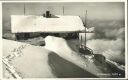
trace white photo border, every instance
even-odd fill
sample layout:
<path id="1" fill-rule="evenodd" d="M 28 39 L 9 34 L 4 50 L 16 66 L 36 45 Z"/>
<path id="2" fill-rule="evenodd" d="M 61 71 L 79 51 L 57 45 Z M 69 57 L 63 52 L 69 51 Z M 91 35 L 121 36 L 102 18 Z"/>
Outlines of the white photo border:
<path id="1" fill-rule="evenodd" d="M 2 71 L 3 73 L 2 69 L 3 71 L 2 66 L 2 3 L 13 3 L 11 2 L 16 3 L 14 2 L 18 3 L 16 2 L 20 3 L 24 2 L 27 3 L 31 2 L 32 3 L 38 3 L 38 2 L 42 3 L 46 2 L 50 3 L 59 2 L 70 2 L 68 3 L 73 2 L 77 2 L 75 3 L 80 2 L 124 2 L 125 3 L 124 7 L 125 5 L 125 78 L 27 78 L 23 80 L 36 80 L 34 79 L 39 80 L 43 80 L 41 79 L 46 80 L 52 80 L 50 79 L 55 80 L 65 79 L 69 80 L 74 79 L 72 80 L 77 79 L 85 79 L 90 80 L 90 79 L 94 80 L 94 79 L 98 80 L 102 79 L 101 80 L 105 79 L 106 80 L 119 79 L 117 80 L 121 79 L 119 80 L 128 79 L 128 47 L 127 49 L 128 42 L 127 41 L 128 35 L 127 30 L 128 32 L 127 26 L 128 28 L 127 23 L 127 6 L 128 8 L 127 0 L 34 0 L 36 1 L 32 0 L 26 0 L 28 1 L 22 0 L 10 0 L 12 1 L 8 0 L 2 0 L 4 1 L 0 1 L 0 31 L 1 29 L 0 34 L 0 45 L 1 43 L 0 50 L 0 80 L 16 80 L 14 79 L 4 79 L 2 76 Z"/>

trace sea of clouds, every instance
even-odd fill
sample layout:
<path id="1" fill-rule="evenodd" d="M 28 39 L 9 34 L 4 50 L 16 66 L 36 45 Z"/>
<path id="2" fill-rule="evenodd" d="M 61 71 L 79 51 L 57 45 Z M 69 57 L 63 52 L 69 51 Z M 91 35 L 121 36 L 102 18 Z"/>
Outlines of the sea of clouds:
<path id="1" fill-rule="evenodd" d="M 97 22 L 99 23 L 95 25 L 97 26 L 93 25 L 95 26 L 95 32 L 93 33 L 87 33 L 87 46 L 93 50 L 94 54 L 100 54 L 104 55 L 107 59 L 114 61 L 118 63 L 123 64 L 125 63 L 125 30 L 124 23 L 123 23 L 119 21 L 111 21 L 107 22 Z"/>

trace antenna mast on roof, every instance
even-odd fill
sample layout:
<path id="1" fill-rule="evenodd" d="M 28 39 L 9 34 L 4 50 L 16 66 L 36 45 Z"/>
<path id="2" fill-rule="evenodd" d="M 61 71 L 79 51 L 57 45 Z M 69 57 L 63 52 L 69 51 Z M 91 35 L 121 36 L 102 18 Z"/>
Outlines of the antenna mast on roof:
<path id="1" fill-rule="evenodd" d="M 24 4 L 24 16 L 25 14 L 25 2 Z"/>
<path id="2" fill-rule="evenodd" d="M 64 14 L 64 6 L 62 7 L 63 9 L 63 16 Z"/>

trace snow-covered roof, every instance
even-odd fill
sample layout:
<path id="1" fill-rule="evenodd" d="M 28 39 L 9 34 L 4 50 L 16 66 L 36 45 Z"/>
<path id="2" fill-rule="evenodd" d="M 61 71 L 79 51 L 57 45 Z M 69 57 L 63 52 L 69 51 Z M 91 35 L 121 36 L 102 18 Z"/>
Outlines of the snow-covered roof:
<path id="1" fill-rule="evenodd" d="M 20 33 L 27 32 L 72 32 L 81 31 L 85 29 L 83 25 L 82 21 L 79 16 L 62 16 L 58 15 L 56 16 L 60 18 L 46 18 L 42 16 L 26 15 L 27 16 L 23 15 L 12 15 L 11 18 L 11 29 L 12 33 L 18 33 L 22 32 Z"/>

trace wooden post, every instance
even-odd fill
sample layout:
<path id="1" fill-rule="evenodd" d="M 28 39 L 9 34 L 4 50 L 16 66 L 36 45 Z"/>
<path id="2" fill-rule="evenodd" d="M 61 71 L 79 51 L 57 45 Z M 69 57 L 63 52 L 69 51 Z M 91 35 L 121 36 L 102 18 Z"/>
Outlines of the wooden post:
<path id="1" fill-rule="evenodd" d="M 85 20 L 85 42 L 84 43 L 86 47 L 86 33 L 87 21 L 87 11 L 86 9 Z"/>

